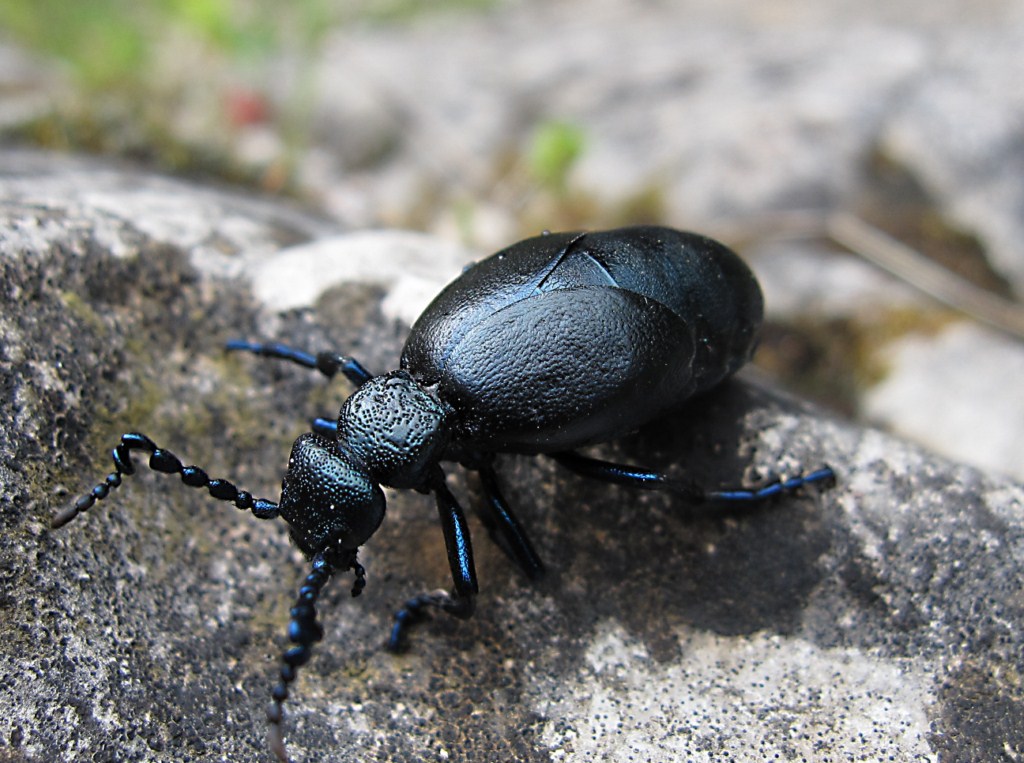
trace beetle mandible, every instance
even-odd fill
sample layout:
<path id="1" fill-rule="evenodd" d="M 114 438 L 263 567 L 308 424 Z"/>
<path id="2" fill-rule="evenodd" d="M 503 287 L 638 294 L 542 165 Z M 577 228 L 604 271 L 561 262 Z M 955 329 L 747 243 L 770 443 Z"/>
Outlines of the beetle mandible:
<path id="1" fill-rule="evenodd" d="M 278 503 L 259 498 L 180 460 L 141 433 L 125 433 L 113 450 L 114 472 L 53 519 L 53 527 L 62 526 L 110 494 L 134 468 L 132 450 L 147 452 L 150 466 L 264 519 L 283 518 L 295 543 L 312 564 L 289 616 L 288 636 L 293 646 L 282 655 L 280 674 L 267 713 L 271 748 L 280 760 L 288 760 L 282 738 L 283 706 L 297 673 L 322 635 L 315 604 L 328 580 L 338 571 L 354 571 L 353 596 L 360 594 L 367 580 L 356 554 L 378 528 L 386 511 L 381 485 L 434 493 L 453 580 L 453 591 L 424 593 L 409 599 L 396 614 L 388 646 L 398 649 L 408 626 L 431 608 L 465 619 L 472 615 L 478 590 L 469 529 L 461 507 L 447 487 L 441 461 L 453 461 L 478 472 L 486 499 L 478 509 L 484 525 L 508 556 L 531 578 L 541 577 L 544 566 L 498 487 L 492 463 L 495 452 L 544 453 L 577 474 L 619 484 L 672 491 L 688 501 L 751 502 L 834 477 L 829 467 L 760 488 L 710 491 L 655 471 L 598 460 L 575 453 L 576 448 L 617 437 L 679 407 L 687 399 L 718 384 L 747 362 L 755 349 L 763 316 L 762 293 L 750 269 L 734 252 L 705 236 L 649 225 L 601 232 L 545 234 L 517 243 L 468 268 L 436 297 L 412 327 L 397 370 L 375 377 L 355 359 L 333 351 L 314 354 L 283 345 L 232 341 L 226 348 L 291 361 L 333 378 L 339 371 L 356 386 L 334 421 L 320 419 L 294 442 Z"/>

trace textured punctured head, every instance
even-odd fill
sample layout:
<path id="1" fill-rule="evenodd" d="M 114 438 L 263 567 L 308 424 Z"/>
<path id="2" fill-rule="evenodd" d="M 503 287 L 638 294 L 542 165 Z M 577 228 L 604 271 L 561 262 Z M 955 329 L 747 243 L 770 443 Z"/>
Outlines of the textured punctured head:
<path id="1" fill-rule="evenodd" d="M 383 493 L 358 458 L 340 448 L 337 443 L 315 433 L 305 433 L 294 442 L 287 473 L 283 481 L 279 512 L 289 525 L 292 538 L 308 558 L 334 544 L 345 549 L 355 549 L 364 544 L 380 525 L 385 513 L 385 499 Z"/>

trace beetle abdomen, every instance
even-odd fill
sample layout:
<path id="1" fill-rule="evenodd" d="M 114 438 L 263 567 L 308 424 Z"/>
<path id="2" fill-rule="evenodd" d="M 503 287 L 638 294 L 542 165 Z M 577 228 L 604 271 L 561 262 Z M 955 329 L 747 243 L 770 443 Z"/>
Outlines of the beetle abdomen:
<path id="1" fill-rule="evenodd" d="M 732 251 L 716 241 L 700 235 L 657 226 L 641 226 L 586 235 L 571 247 L 602 265 L 620 288 L 637 292 L 665 305 L 691 327 L 697 349 L 693 369 L 697 391 L 709 389 L 746 363 L 754 352 L 763 316 L 763 301 L 759 285 L 746 263 Z"/>
<path id="2" fill-rule="evenodd" d="M 761 291 L 747 266 L 726 247 L 701 236 L 658 227 L 637 227 L 598 233 L 548 234 L 516 244 L 475 265 L 445 289 L 416 322 L 403 353 L 402 366 L 424 384 L 438 384 L 440 396 L 460 412 L 456 438 L 485 450 L 554 451 L 616 436 L 674 408 L 691 395 L 712 386 L 744 364 L 753 351 L 762 315 Z"/>
<path id="3" fill-rule="evenodd" d="M 619 289 L 593 287 L 551 291 L 513 304 L 484 318 L 453 348 L 440 372 L 438 394 L 461 412 L 457 438 L 485 450 L 551 451 L 570 448 L 628 431 L 692 394 L 693 344 L 686 326 L 668 309 L 637 294 Z"/>

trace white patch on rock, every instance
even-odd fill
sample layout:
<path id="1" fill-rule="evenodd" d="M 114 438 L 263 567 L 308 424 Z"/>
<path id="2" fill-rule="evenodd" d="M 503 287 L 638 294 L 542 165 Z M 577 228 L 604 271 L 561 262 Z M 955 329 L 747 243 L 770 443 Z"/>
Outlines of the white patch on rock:
<path id="1" fill-rule="evenodd" d="M 891 368 L 887 378 L 866 393 L 863 404 L 866 416 L 881 423 L 899 435 L 911 438 L 937 452 L 957 460 L 1024 479 L 1024 392 L 1024 357 L 1017 342 L 975 324 L 957 323 L 936 336 L 909 336 L 886 347 L 885 357 Z"/>
<path id="2" fill-rule="evenodd" d="M 445 284 L 460 274 L 463 266 L 471 260 L 471 254 L 461 247 L 428 235 L 403 231 L 363 231 L 327 238 L 282 250 L 255 267 L 252 275 L 253 289 L 257 297 L 273 310 L 280 311 L 310 306 L 328 289 L 349 282 L 373 283 L 387 288 L 389 293 L 382 306 L 387 317 L 398 318 L 410 326 Z"/>
<path id="3" fill-rule="evenodd" d="M 542 737 L 557 761 L 621 760 L 638 761 L 732 761 L 799 760 L 847 759 L 847 752 L 859 759 L 913 761 L 937 760 L 928 743 L 932 697 L 931 678 L 907 661 L 884 659 L 856 649 L 825 649 L 804 640 L 762 633 L 746 636 L 724 636 L 695 632 L 680 632 L 682 651 L 677 662 L 667 664 L 650 659 L 643 646 L 615 625 L 600 629 L 575 680 L 563 685 L 559 695 L 536 709 L 548 718 Z"/>

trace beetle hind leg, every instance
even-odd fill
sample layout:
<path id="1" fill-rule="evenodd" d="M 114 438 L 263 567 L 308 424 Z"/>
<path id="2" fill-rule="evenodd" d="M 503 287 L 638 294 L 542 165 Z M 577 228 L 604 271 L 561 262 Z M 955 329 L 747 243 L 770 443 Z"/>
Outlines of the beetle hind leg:
<path id="1" fill-rule="evenodd" d="M 723 503 L 748 503 L 766 500 L 775 496 L 792 492 L 806 485 L 817 483 L 829 484 L 835 480 L 834 471 L 827 465 L 808 473 L 782 480 L 778 479 L 760 487 L 711 490 L 706 490 L 694 482 L 672 478 L 662 473 L 643 468 L 624 465 L 587 457 L 571 451 L 548 454 L 560 465 L 582 476 L 603 481 L 642 489 L 663 490 L 675 493 L 692 503 L 718 502 Z"/>
<path id="2" fill-rule="evenodd" d="M 502 550 L 523 572 L 530 580 L 538 580 L 544 576 L 545 569 L 542 561 L 532 545 L 524 529 L 512 511 L 499 489 L 496 475 L 492 466 L 488 464 L 477 469 L 485 495 L 486 502 L 477 508 L 477 513 L 492 539 Z"/>
<path id="3" fill-rule="evenodd" d="M 790 493 L 806 485 L 817 483 L 829 486 L 835 483 L 835 474 L 831 467 L 825 465 L 811 472 L 784 479 L 777 478 L 758 488 L 741 488 L 729 490 L 708 491 L 705 501 L 736 501 L 738 502 L 766 500 L 775 496 Z"/>

